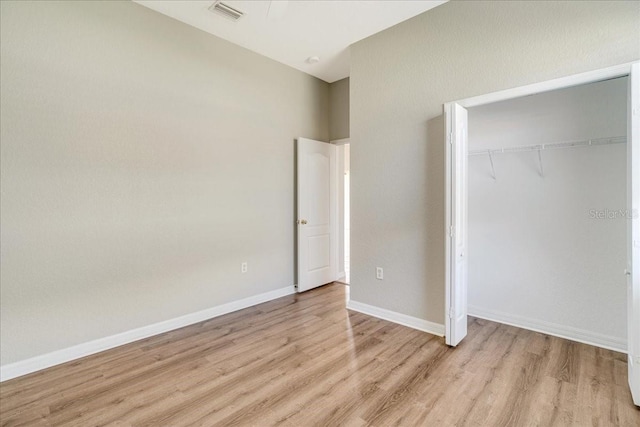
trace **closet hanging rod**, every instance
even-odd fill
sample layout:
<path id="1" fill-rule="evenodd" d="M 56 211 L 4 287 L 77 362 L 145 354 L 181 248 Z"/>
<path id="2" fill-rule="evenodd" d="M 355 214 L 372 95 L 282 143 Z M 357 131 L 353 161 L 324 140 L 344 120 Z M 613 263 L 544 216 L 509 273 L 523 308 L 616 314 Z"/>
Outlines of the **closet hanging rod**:
<path id="1" fill-rule="evenodd" d="M 554 143 L 538 144 L 516 147 L 501 148 L 495 149 L 469 150 L 468 155 L 470 156 L 494 154 L 519 152 L 536 151 L 548 149 L 567 148 L 584 147 L 602 145 L 608 145 L 613 144 L 626 143 L 626 136 L 615 136 L 617 137 L 598 138 L 583 140 L 560 142 Z"/>

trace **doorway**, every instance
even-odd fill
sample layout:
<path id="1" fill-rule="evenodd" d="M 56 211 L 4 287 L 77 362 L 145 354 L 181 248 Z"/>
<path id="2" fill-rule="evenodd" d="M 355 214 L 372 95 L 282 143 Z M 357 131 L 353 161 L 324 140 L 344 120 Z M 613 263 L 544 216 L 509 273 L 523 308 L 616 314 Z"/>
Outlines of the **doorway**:
<path id="1" fill-rule="evenodd" d="M 338 193 L 339 251 L 339 268 L 338 281 L 348 285 L 350 282 L 350 140 L 347 138 L 330 142 L 336 145 L 337 150 L 339 174 Z"/>
<path id="2" fill-rule="evenodd" d="M 345 283 L 350 284 L 350 144 L 344 144 L 344 183 L 343 187 L 344 191 L 344 196 L 343 200 L 344 206 L 344 216 L 343 220 L 344 234 L 343 238 L 344 254 L 344 261 Z"/>
<path id="3" fill-rule="evenodd" d="M 446 212 L 445 217 L 447 235 L 445 253 L 446 264 L 445 277 L 446 343 L 454 347 L 465 337 L 468 307 L 467 294 L 468 270 L 468 160 L 468 108 L 475 107 L 555 90 L 628 76 L 626 154 L 626 179 L 627 193 L 626 208 L 627 230 L 626 234 L 627 264 L 624 274 L 626 278 L 627 290 L 627 344 L 629 384 L 635 404 L 640 406 L 640 220 L 638 216 L 640 203 L 640 63 L 630 63 L 610 68 L 457 101 L 445 104 L 446 128 Z M 539 172 L 544 174 L 542 160 L 539 156 Z M 494 178 L 496 173 L 491 156 L 489 156 Z"/>
<path id="4" fill-rule="evenodd" d="M 298 293 L 336 281 L 349 285 L 350 275 L 350 153 L 348 138 L 328 143 L 301 137 L 296 140 L 296 196 L 295 207 L 296 223 L 295 242 L 296 286 Z"/>

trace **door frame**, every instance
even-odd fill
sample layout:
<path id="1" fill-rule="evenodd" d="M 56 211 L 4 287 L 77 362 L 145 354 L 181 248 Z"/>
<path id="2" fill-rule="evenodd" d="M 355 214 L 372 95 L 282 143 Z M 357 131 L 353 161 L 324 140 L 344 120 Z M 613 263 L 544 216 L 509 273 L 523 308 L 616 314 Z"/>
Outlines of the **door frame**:
<path id="1" fill-rule="evenodd" d="M 455 260 L 451 256 L 451 234 L 453 202 L 451 198 L 453 191 L 452 184 L 457 176 L 463 174 L 457 172 L 451 163 L 450 153 L 452 149 L 448 144 L 460 144 L 452 133 L 452 122 L 456 105 L 469 108 L 560 89 L 626 76 L 631 77 L 633 69 L 633 79 L 639 79 L 638 70 L 640 61 L 632 62 L 528 85 L 444 103 L 444 112 L 447 129 L 446 138 L 445 193 L 446 197 L 445 206 L 445 234 L 446 238 L 445 251 L 445 325 L 453 327 L 450 323 L 450 312 L 455 303 L 455 288 L 452 279 L 451 269 Z M 628 301 L 628 309 L 632 311 L 631 316 L 636 319 L 640 319 L 640 303 Z M 628 144 L 633 144 L 633 150 L 640 150 L 640 142 L 636 133 L 628 134 Z M 455 331 L 450 331 L 448 326 L 445 338 L 447 342 L 451 342 L 451 336 L 455 336 Z M 627 360 L 633 366 L 640 364 L 640 360 Z M 636 117 L 638 107 L 633 105 L 632 114 Z M 627 325 L 628 332 L 631 334 L 632 325 Z M 467 231 L 468 226 L 465 222 L 463 233 Z M 636 345 L 640 346 L 640 339 L 635 339 Z M 462 286 L 467 287 L 466 277 Z M 468 205 L 468 198 L 465 198 L 464 203 Z M 627 180 L 631 179 L 627 173 Z M 637 175 L 637 171 L 632 172 Z"/>
<path id="2" fill-rule="evenodd" d="M 338 269 L 337 280 L 347 285 L 344 258 L 345 260 L 345 214 L 344 191 L 345 184 L 344 173 L 345 158 L 344 149 L 344 145 L 350 145 L 350 138 L 341 138 L 343 139 L 331 140 L 330 143 L 337 146 L 338 150 L 337 151 L 338 183 L 337 196 L 338 218 Z"/>
<path id="3" fill-rule="evenodd" d="M 625 271 L 627 286 L 628 349 L 627 353 L 628 369 L 628 382 L 635 405 L 640 406 L 640 217 L 640 156 L 640 61 L 631 65 L 631 71 L 629 75 L 628 106 L 628 118 L 631 111 L 631 119 L 627 124 L 628 128 L 627 133 L 628 142 L 627 151 L 627 208 L 632 211 L 626 214 L 631 216 L 628 221 L 627 267 Z"/>

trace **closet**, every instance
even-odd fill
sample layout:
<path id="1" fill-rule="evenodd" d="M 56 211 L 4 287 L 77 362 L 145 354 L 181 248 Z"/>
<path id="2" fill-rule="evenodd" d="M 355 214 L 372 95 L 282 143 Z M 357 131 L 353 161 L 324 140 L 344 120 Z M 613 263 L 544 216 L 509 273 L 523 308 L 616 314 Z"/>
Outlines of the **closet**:
<path id="1" fill-rule="evenodd" d="M 468 114 L 468 309 L 470 315 L 494 320 L 619 350 L 625 349 L 627 332 L 627 294 L 624 272 L 626 264 L 626 183 L 627 77 L 618 78 L 470 108 Z"/>

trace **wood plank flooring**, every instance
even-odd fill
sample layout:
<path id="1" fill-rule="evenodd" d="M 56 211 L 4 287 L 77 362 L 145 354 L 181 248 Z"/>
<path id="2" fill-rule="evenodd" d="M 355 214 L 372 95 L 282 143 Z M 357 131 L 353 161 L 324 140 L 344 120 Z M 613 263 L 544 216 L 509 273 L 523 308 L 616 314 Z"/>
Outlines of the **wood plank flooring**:
<path id="1" fill-rule="evenodd" d="M 468 338 L 455 350 L 446 346 L 441 338 L 345 309 L 345 286 L 333 284 L 303 294 L 289 296 L 134 343 L 0 384 L 0 425 L 69 426 L 216 426 L 459 426 L 640 426 L 640 410 L 633 406 L 627 386 L 625 355 L 496 323 L 470 318 Z"/>

